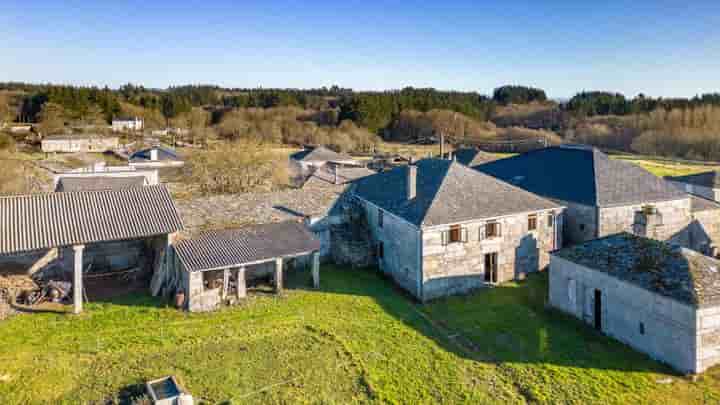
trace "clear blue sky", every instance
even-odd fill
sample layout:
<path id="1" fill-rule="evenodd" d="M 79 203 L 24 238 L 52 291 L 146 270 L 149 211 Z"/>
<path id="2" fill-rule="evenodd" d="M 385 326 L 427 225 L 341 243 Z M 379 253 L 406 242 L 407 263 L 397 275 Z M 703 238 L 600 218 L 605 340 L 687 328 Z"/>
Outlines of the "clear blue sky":
<path id="1" fill-rule="evenodd" d="M 633 96 L 640 92 L 654 96 L 692 96 L 701 92 L 720 91 L 720 0 L 664 1 L 592 1 L 527 1 L 353 1 L 349 0 L 263 1 L 77 1 L 3 0 L 0 6 L 0 81 L 23 81 L 116 86 L 128 82 L 163 88 L 172 85 L 198 83 L 237 87 L 315 87 L 336 84 L 357 89 L 387 89 L 408 86 L 488 92 L 501 84 L 524 84 L 545 88 L 550 97 L 567 97 L 579 90 L 614 90 Z"/>

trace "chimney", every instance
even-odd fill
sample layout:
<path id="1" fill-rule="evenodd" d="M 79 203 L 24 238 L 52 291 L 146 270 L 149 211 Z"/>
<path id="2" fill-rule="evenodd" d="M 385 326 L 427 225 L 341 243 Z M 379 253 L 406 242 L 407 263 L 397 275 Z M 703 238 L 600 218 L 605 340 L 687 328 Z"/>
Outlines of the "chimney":
<path id="1" fill-rule="evenodd" d="M 158 159 L 158 152 L 157 148 L 152 148 L 150 151 L 150 160 L 153 161 L 157 161 Z"/>
<path id="2" fill-rule="evenodd" d="M 333 166 L 334 184 L 339 184 L 339 180 L 338 167 L 337 165 L 333 165 Z"/>
<path id="3" fill-rule="evenodd" d="M 417 166 L 411 162 L 407 167 L 407 180 L 406 185 L 407 199 L 411 200 L 415 198 L 417 193 Z"/>

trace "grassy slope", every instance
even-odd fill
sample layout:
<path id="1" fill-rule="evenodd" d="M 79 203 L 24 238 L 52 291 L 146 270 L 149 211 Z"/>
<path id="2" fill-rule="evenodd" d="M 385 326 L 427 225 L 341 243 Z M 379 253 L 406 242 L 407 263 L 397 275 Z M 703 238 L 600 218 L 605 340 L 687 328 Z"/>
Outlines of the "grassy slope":
<path id="1" fill-rule="evenodd" d="M 257 296 L 246 305 L 210 314 L 187 314 L 163 307 L 149 297 L 132 297 L 111 303 L 93 303 L 82 317 L 48 314 L 16 317 L 2 324 L 0 335 L 0 403 L 67 402 L 76 403 L 141 392 L 141 381 L 166 374 L 176 374 L 195 396 L 214 402 L 229 400 L 256 403 L 300 402 L 479 403 L 521 403 L 525 402 L 602 403 L 652 402 L 659 399 L 670 404 L 720 400 L 720 379 L 714 371 L 697 383 L 673 376 L 673 385 L 657 384 L 669 371 L 664 367 L 568 318 L 543 310 L 545 278 L 539 275 L 522 284 L 513 283 L 468 297 L 449 299 L 422 307 L 413 304 L 389 284 L 372 273 L 324 267 L 322 292 L 289 289 L 284 297 Z M 473 342 L 459 345 L 447 337 L 458 332 Z M 290 284 L 304 285 L 297 276 Z"/>

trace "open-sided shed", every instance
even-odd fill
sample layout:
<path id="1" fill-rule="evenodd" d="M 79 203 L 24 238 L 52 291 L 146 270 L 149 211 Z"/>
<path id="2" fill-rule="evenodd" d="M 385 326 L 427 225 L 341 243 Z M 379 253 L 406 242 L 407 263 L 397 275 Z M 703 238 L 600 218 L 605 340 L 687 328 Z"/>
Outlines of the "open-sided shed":
<path id="1" fill-rule="evenodd" d="M 312 270 L 314 286 L 319 286 L 319 257 L 320 243 L 312 233 L 301 223 L 290 221 L 278 223 L 258 225 L 241 228 L 206 232 L 194 238 L 180 241 L 174 246 L 181 274 L 182 286 L 187 296 L 187 309 L 194 312 L 216 309 L 222 301 L 232 295 L 237 299 L 246 297 L 246 279 L 255 273 L 272 272 L 277 292 L 282 289 L 283 260 L 304 256 L 312 255 Z"/>

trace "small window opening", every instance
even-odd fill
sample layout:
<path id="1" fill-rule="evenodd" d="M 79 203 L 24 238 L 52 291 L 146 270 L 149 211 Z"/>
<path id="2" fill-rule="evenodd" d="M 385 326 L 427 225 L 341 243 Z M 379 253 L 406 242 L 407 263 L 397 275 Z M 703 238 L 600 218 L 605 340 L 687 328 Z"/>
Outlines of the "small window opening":
<path id="1" fill-rule="evenodd" d="M 645 326 L 643 322 L 640 322 L 639 325 L 639 331 L 641 335 L 645 335 Z"/>
<path id="2" fill-rule="evenodd" d="M 529 231 L 533 231 L 537 229 L 537 222 L 538 220 L 537 215 L 532 214 L 534 215 L 528 215 L 528 229 Z"/>
<path id="3" fill-rule="evenodd" d="M 490 238 L 502 236 L 500 234 L 500 224 L 496 222 L 490 222 L 485 225 L 485 234 L 486 238 Z"/>

